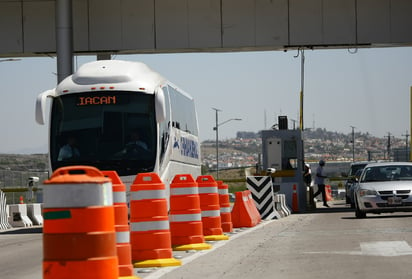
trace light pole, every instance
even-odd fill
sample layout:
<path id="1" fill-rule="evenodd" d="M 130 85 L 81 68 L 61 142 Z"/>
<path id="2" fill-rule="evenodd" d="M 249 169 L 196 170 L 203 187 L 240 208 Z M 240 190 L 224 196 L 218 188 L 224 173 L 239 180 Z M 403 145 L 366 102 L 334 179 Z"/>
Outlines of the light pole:
<path id="1" fill-rule="evenodd" d="M 355 127 L 354 126 L 350 126 L 352 129 L 352 160 L 354 163 L 355 159 L 355 155 L 354 140 L 354 131 Z"/>
<path id="2" fill-rule="evenodd" d="M 411 135 L 409 135 L 407 130 L 406 129 L 406 134 L 402 136 L 405 136 L 406 138 L 405 145 L 406 143 L 405 148 L 405 161 L 408 161 L 409 159 L 408 154 L 409 156 L 408 151 L 408 137 Z"/>
<path id="3" fill-rule="evenodd" d="M 218 127 L 230 121 L 236 120 L 237 121 L 243 120 L 239 118 L 232 118 L 227 120 L 220 123 L 218 121 L 218 114 L 221 110 L 216 108 L 212 108 L 214 111 L 215 109 L 215 127 L 213 127 L 213 129 L 216 133 L 216 178 L 218 181 L 219 177 L 219 140 Z"/>

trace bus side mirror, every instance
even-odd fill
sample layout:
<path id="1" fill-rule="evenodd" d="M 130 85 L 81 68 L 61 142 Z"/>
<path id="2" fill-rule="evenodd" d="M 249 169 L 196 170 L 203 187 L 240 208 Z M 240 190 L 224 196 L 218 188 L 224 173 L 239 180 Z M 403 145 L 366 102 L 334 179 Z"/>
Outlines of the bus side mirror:
<path id="1" fill-rule="evenodd" d="M 54 97 L 55 95 L 55 89 L 51 89 L 39 94 L 36 100 L 35 113 L 35 118 L 37 123 L 41 125 L 43 125 L 45 124 L 44 117 L 46 109 L 46 101 L 48 97 Z"/>
<path id="2" fill-rule="evenodd" d="M 163 122 L 166 118 L 166 111 L 165 98 L 164 94 L 163 89 L 159 87 L 155 92 L 155 104 L 156 116 L 156 120 L 158 123 Z"/>

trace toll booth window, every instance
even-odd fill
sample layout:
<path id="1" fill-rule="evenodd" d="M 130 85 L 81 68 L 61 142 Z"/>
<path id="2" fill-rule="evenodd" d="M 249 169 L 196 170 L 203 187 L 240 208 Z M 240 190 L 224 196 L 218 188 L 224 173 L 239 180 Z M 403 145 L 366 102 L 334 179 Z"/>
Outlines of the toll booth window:
<path id="1" fill-rule="evenodd" d="M 297 148 L 296 141 L 294 140 L 285 140 L 283 143 L 283 148 L 282 165 L 282 169 L 296 169 L 297 167 Z"/>

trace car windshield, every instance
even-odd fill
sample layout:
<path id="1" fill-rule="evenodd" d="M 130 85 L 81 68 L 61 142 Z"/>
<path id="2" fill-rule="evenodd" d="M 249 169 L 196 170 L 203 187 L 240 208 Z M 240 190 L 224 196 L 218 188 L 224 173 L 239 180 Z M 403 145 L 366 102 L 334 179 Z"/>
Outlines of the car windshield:
<path id="1" fill-rule="evenodd" d="M 355 176 L 360 173 L 357 172 L 364 170 L 362 169 L 368 164 L 364 163 L 366 164 L 358 164 L 352 165 L 349 171 L 348 176 Z"/>
<path id="2" fill-rule="evenodd" d="M 412 166 L 406 165 L 386 165 L 382 166 L 374 166 L 365 168 L 365 169 L 359 182 L 369 182 L 382 181 L 405 180 L 412 180 Z"/>

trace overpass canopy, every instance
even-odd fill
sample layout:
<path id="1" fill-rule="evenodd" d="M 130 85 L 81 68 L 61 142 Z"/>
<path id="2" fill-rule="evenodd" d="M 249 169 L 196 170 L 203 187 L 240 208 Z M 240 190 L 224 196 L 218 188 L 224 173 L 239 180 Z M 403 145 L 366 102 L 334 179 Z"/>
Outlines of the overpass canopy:
<path id="1" fill-rule="evenodd" d="M 412 46 L 412 1 L 408 0 L 245 0 L 142 0 L 136 1 L 114 0 L 72 0 L 73 22 L 73 45 L 75 54 L 108 53 L 125 53 L 209 52 L 216 51 L 281 50 L 300 47 L 317 48 L 375 47 L 384 46 Z M 56 55 L 56 0 L 0 0 L 0 57 L 12 57 Z"/>

